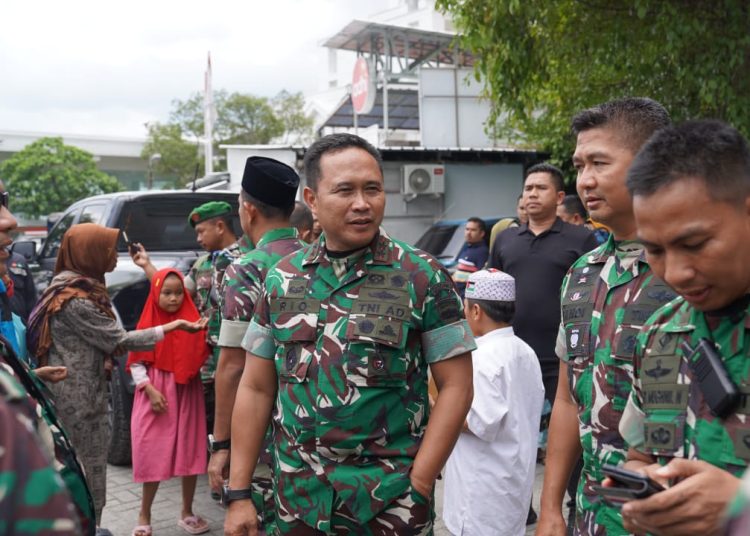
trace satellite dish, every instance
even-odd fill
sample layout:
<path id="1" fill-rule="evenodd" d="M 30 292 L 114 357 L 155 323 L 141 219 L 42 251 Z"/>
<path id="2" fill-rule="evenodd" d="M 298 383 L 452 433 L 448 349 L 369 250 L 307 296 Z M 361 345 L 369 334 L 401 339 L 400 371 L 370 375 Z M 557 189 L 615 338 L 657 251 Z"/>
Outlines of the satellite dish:
<path id="1" fill-rule="evenodd" d="M 418 168 L 411 172 L 408 178 L 409 184 L 413 192 L 418 193 L 422 193 L 426 191 L 430 188 L 431 181 L 431 177 L 427 170 L 423 168 Z"/>

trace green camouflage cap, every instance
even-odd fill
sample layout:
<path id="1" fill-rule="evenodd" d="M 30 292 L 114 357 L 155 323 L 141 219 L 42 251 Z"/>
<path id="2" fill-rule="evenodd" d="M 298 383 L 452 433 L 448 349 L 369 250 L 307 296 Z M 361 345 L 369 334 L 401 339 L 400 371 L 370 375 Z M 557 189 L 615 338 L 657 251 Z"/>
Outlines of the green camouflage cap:
<path id="1" fill-rule="evenodd" d="M 226 215 L 232 213 L 232 208 L 229 203 L 222 201 L 213 201 L 202 204 L 194 209 L 189 216 L 189 222 L 192 227 L 202 222 L 215 217 Z"/>

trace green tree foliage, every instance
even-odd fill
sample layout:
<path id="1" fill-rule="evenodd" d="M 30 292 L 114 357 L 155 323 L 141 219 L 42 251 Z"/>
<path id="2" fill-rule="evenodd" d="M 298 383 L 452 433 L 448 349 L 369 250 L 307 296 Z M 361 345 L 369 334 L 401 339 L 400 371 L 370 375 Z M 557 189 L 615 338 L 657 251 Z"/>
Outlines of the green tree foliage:
<path id="1" fill-rule="evenodd" d="M 88 196 L 119 191 L 122 187 L 117 179 L 97 169 L 93 155 L 76 147 L 65 145 L 61 137 L 47 137 L 38 140 L 28 145 L 0 165 L 0 176 L 4 181 L 10 193 L 13 211 L 35 218 L 52 212 L 64 210 L 70 204 Z"/>
<path id="2" fill-rule="evenodd" d="M 313 118 L 304 112 L 304 99 L 301 93 L 290 93 L 283 91 L 272 99 L 218 89 L 213 95 L 216 114 L 213 129 L 214 156 L 220 154 L 219 144 L 265 144 L 285 134 L 288 142 L 295 143 L 312 133 Z M 178 176 L 180 183 L 185 184 L 194 178 L 197 161 L 199 165 L 199 176 L 204 173 L 203 158 L 197 142 L 204 136 L 203 94 L 196 92 L 185 100 L 174 100 L 168 123 L 150 123 L 147 142 L 142 153 L 144 160 L 157 153 L 162 156 L 153 169 L 160 175 Z M 225 169 L 225 163 L 220 161 L 215 169 Z"/>
<path id="3" fill-rule="evenodd" d="M 569 163 L 573 141 L 568 133 L 571 117 L 579 110 L 610 99 L 625 96 L 648 96 L 663 103 L 675 120 L 702 117 L 720 118 L 732 123 L 746 136 L 750 135 L 750 76 L 750 4 L 743 0 L 626 0 L 615 2 L 604 0 L 437 0 L 437 6 L 451 14 L 462 37 L 461 44 L 475 55 L 475 77 L 485 82 L 486 93 L 493 106 L 492 123 L 500 134 L 550 152 L 557 163 Z"/>
<path id="4" fill-rule="evenodd" d="M 204 164 L 203 157 L 199 158 L 197 143 L 186 140 L 180 125 L 175 123 L 157 123 L 148 123 L 148 135 L 147 140 L 142 150 L 141 157 L 147 162 L 152 155 L 160 154 L 161 158 L 153 165 L 152 173 L 164 176 L 176 177 L 179 185 L 184 185 L 193 180 L 196 175 L 200 178 L 204 173 Z"/>
<path id="5" fill-rule="evenodd" d="M 291 93 L 283 90 L 272 99 L 271 103 L 276 115 L 281 121 L 284 128 L 285 142 L 295 144 L 302 143 L 310 139 L 313 133 L 314 116 L 306 113 L 304 109 L 305 105 L 304 97 L 301 92 Z"/>

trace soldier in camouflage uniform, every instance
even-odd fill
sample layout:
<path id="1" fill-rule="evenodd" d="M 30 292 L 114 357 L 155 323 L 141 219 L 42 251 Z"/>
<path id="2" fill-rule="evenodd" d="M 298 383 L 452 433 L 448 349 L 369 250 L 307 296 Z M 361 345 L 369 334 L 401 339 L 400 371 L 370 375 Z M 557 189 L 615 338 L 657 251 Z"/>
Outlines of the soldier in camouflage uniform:
<path id="1" fill-rule="evenodd" d="M 0 494 L 0 534 L 19 535 L 76 535 L 81 533 L 71 498 L 59 474 L 55 469 L 51 460 L 40 444 L 41 440 L 35 427 L 36 419 L 32 408 L 28 403 L 28 396 L 20 384 L 0 367 L 0 487 L 4 490 Z"/>
<path id="2" fill-rule="evenodd" d="M 739 491 L 733 500 L 727 513 L 727 525 L 724 533 L 728 536 L 745 536 L 750 533 L 750 471 L 746 471 Z"/>
<path id="3" fill-rule="evenodd" d="M 189 271 L 185 279 L 185 288 L 190 292 L 201 315 L 209 318 L 207 333 L 207 340 L 212 350 L 212 354 L 201 369 L 201 376 L 204 383 L 213 383 L 219 351 L 218 339 L 221 323 L 219 306 L 220 302 L 220 287 L 225 269 L 233 261 L 232 256 L 239 253 L 241 247 L 247 247 L 247 245 L 240 246 L 232 228 L 232 208 L 228 202 L 212 201 L 195 208 L 189 216 L 189 223 L 195 228 L 197 240 L 207 253 L 198 258 Z"/>
<path id="4" fill-rule="evenodd" d="M 656 130 L 669 123 L 667 112 L 657 103 L 648 99 L 623 99 L 606 103 L 580 113 L 572 121 L 577 143 L 573 161 L 578 172 L 576 189 L 593 217 L 614 231 L 606 242 L 574 263 L 563 282 L 561 292 L 561 323 L 556 352 L 561 361 L 558 390 L 552 414 L 541 504 L 541 515 L 536 535 L 566 535 L 566 524 L 560 512 L 568 478 L 581 452 L 584 462 L 576 498 L 575 535 L 628 535 L 623 526 L 619 512 L 601 501 L 591 488 L 602 481 L 601 464 L 618 464 L 626 459 L 626 446 L 617 428 L 631 389 L 633 352 L 638 331 L 650 314 L 675 295 L 650 270 L 641 244 L 635 240 L 635 226 L 631 202 L 625 183 L 627 170 L 640 146 Z"/>
<path id="5" fill-rule="evenodd" d="M 750 228 L 750 148 L 736 129 L 716 121 L 694 121 L 659 131 L 640 152 L 629 173 L 628 185 L 633 195 L 638 230 L 653 269 L 681 296 L 656 312 L 640 332 L 634 361 L 635 383 L 619 429 L 630 446 L 628 467 L 641 469 L 667 486 L 672 482 L 680 482 L 649 499 L 626 504 L 621 511 L 626 527 L 656 534 L 713 534 L 720 528 L 724 511 L 739 487 L 739 478 L 750 462 L 750 295 L 750 244 L 747 239 Z M 711 369 L 725 372 L 739 393 L 735 401 L 722 407 L 711 403 L 723 391 L 703 380 Z M 715 364 L 709 366 L 708 355 L 714 354 Z M 657 470 L 653 462 L 669 466 Z"/>
<path id="6" fill-rule="evenodd" d="M 261 157 L 249 157 L 246 162 L 240 196 L 240 219 L 245 233 L 257 246 L 253 251 L 234 261 L 225 272 L 221 331 L 219 339 L 221 350 L 216 376 L 216 410 L 213 437 L 210 442 L 212 452 L 208 470 L 211 487 L 218 492 L 223 482 L 224 474 L 229 462 L 228 455 L 232 409 L 245 362 L 245 352 L 241 343 L 251 319 L 268 270 L 283 257 L 305 246 L 294 228 L 290 227 L 290 214 L 294 209 L 299 180 L 297 173 L 291 167 L 272 159 Z M 263 489 L 270 491 L 270 485 L 262 485 Z M 257 504 L 260 512 L 263 504 Z"/>
<path id="7" fill-rule="evenodd" d="M 305 199 L 322 224 L 324 234 L 312 246 L 282 259 L 268 274 L 251 323 L 243 341 L 248 356 L 233 413 L 229 506 L 224 530 L 228 535 L 256 534 L 257 516 L 245 488 L 254 470 L 274 405 L 274 494 L 276 498 L 276 534 L 431 534 L 434 515 L 432 501 L 433 484 L 457 437 L 470 406 L 472 374 L 469 352 L 476 348 L 450 277 L 433 257 L 389 237 L 379 228 L 385 207 L 382 166 L 378 151 L 358 136 L 338 133 L 321 139 L 307 150 Z M 441 392 L 430 417 L 427 389 L 428 366 Z"/>

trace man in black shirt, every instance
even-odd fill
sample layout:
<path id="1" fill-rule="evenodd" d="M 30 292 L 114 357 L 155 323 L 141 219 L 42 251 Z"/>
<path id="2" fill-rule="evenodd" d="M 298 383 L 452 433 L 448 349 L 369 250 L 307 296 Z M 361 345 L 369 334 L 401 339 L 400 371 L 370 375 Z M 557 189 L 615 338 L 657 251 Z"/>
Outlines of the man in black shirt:
<path id="1" fill-rule="evenodd" d="M 569 266 L 583 254 L 597 246 L 597 242 L 592 232 L 584 227 L 572 225 L 564 222 L 556 216 L 557 207 L 565 197 L 562 172 L 554 166 L 545 163 L 533 166 L 527 170 L 524 183 L 523 200 L 530 221 L 515 228 L 509 228 L 498 236 L 491 254 L 490 265 L 512 275 L 516 280 L 516 312 L 513 324 L 514 332 L 535 350 L 540 362 L 545 390 L 545 398 L 552 404 L 555 397 L 559 368 L 559 361 L 555 354 L 555 344 L 560 322 L 560 286 Z"/>

